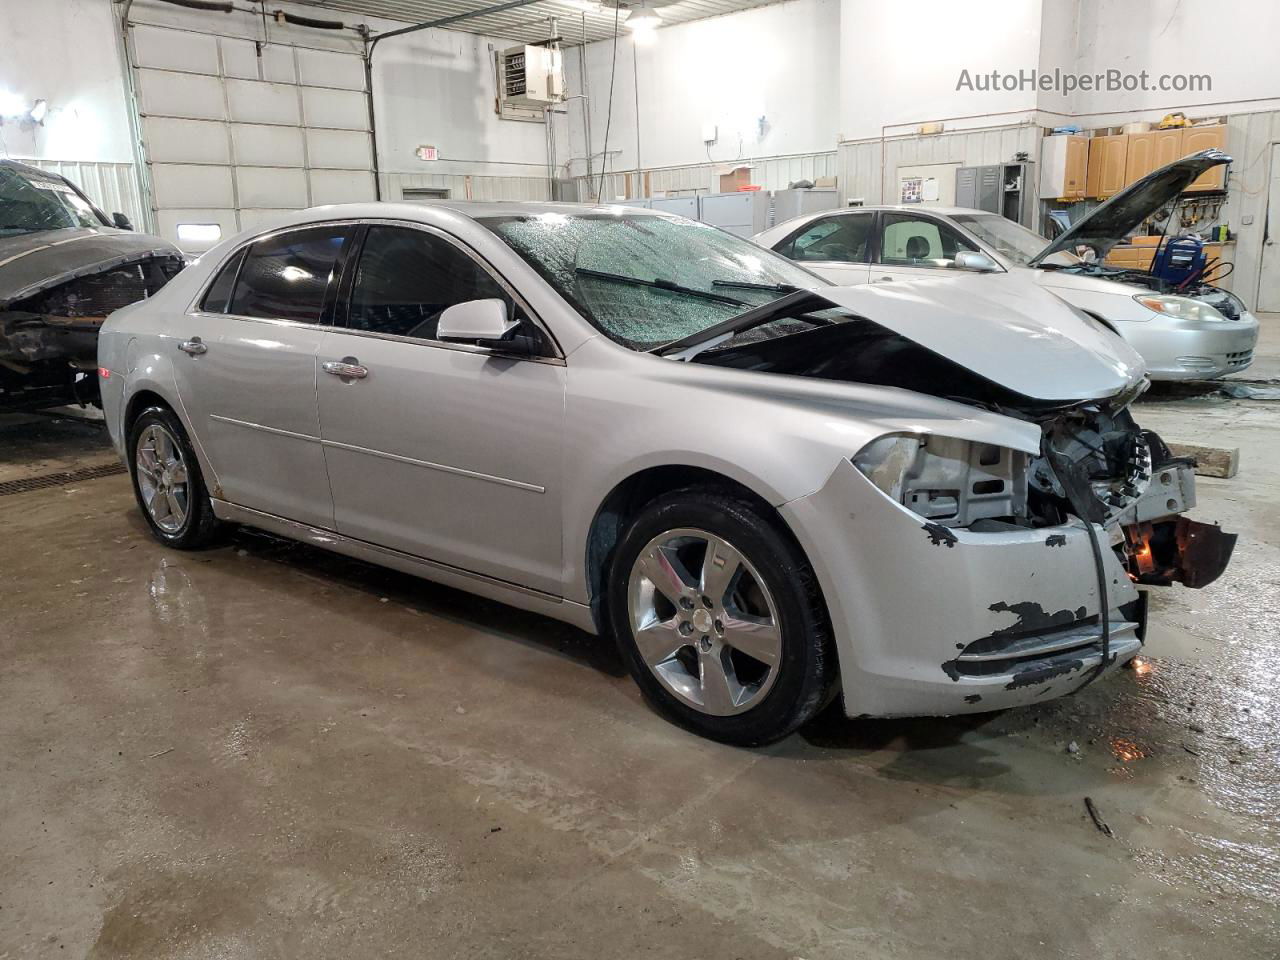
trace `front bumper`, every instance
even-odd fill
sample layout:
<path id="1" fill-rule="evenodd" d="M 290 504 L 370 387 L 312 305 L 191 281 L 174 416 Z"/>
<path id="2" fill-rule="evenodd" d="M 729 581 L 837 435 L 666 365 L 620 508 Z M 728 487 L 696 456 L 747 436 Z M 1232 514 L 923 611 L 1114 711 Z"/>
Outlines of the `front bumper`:
<path id="1" fill-rule="evenodd" d="M 1089 683 L 1101 661 L 1100 596 L 1088 534 L 1082 522 L 1047 528 L 978 533 L 935 526 L 885 496 L 850 463 L 844 460 L 821 490 L 780 507 L 814 566 L 830 613 L 839 656 L 846 709 L 853 716 L 944 715 L 1002 709 L 1066 695 Z M 1111 631 L 1107 672 L 1128 661 L 1141 648 L 1146 609 L 1101 529 Z"/>
<path id="2" fill-rule="evenodd" d="M 1148 367 L 1148 374 L 1152 380 L 1212 379 L 1243 371 L 1251 364 L 1259 333 L 1259 321 L 1250 313 L 1244 312 L 1237 321 L 1185 321 L 1162 317 L 1142 324 L 1131 324 L 1124 328 L 1126 336 L 1143 357 Z"/>

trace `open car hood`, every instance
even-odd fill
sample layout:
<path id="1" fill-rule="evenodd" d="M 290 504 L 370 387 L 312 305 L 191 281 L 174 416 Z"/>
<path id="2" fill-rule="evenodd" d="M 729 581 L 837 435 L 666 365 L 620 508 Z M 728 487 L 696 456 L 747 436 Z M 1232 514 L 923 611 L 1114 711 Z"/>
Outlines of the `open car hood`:
<path id="1" fill-rule="evenodd" d="M 1191 183 L 1206 171 L 1215 166 L 1230 163 L 1232 158 L 1220 150 L 1208 149 L 1186 156 L 1139 179 L 1098 207 L 1051 242 L 1028 262 L 1033 267 L 1053 253 L 1084 245 L 1094 249 L 1100 262 L 1113 246 L 1120 242 L 1144 220 L 1173 200 Z"/>
<path id="2" fill-rule="evenodd" d="M 158 237 L 105 227 L 100 229 L 71 228 L 0 238 L 0 309 L 82 276 L 104 272 L 122 264 L 155 256 L 183 257 L 174 245 Z"/>
<path id="3" fill-rule="evenodd" d="M 1066 402 L 1105 399 L 1135 389 L 1145 377 L 1145 366 L 1140 356 L 1121 337 L 1037 285 L 1017 278 L 961 275 L 946 278 L 844 287 L 820 287 L 810 292 L 853 312 L 1014 393 L 1038 401 Z"/>

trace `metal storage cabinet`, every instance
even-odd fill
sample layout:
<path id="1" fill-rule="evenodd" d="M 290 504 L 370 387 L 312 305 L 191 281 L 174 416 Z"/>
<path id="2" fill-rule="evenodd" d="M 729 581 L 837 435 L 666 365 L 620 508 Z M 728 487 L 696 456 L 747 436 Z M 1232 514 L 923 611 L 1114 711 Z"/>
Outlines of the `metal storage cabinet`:
<path id="1" fill-rule="evenodd" d="M 838 191 L 834 189 L 816 188 L 796 188 L 773 191 L 773 212 L 771 225 L 781 223 L 794 218 L 839 207 Z"/>
<path id="2" fill-rule="evenodd" d="M 681 216 L 695 220 L 699 218 L 699 198 L 695 195 L 685 197 L 675 197 L 653 198 L 648 204 L 652 209 Z"/>
<path id="3" fill-rule="evenodd" d="M 737 235 L 748 239 L 767 228 L 770 203 L 769 195 L 763 191 L 740 192 L 705 195 L 700 198 L 700 219 Z"/>
<path id="4" fill-rule="evenodd" d="M 955 202 L 957 206 L 982 210 L 998 214 L 1027 226 L 1033 226 L 1034 210 L 1034 195 L 1030 185 L 1034 165 L 1030 162 L 1012 162 L 1008 163 L 957 168 Z"/>
<path id="5" fill-rule="evenodd" d="M 988 166 L 960 167 L 956 174 L 956 206 L 997 213 L 1001 212 L 1001 168 L 997 164 Z"/>

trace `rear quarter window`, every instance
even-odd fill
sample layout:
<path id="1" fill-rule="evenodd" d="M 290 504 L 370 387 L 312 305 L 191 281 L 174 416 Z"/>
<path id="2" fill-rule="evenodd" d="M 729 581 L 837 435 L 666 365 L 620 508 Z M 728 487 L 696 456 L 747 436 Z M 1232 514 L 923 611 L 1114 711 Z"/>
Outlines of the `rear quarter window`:
<path id="1" fill-rule="evenodd" d="M 240 316 L 288 320 L 305 323 L 319 323 L 330 284 L 335 282 L 339 261 L 351 232 L 347 225 L 323 225 L 284 232 L 255 242 L 247 251 L 237 277 L 228 312 Z"/>

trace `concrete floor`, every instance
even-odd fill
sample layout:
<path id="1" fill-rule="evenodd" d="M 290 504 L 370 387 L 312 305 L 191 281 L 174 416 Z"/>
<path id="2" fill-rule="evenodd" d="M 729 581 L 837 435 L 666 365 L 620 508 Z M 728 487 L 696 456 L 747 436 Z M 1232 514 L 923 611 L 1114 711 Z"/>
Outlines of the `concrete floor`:
<path id="1" fill-rule="evenodd" d="M 168 552 L 149 538 L 122 475 L 0 498 L 0 957 L 571 957 L 776 958 L 1276 957 L 1280 950 L 1280 626 L 1279 403 L 1162 395 L 1139 406 L 1137 416 L 1172 439 L 1242 446 L 1242 472 L 1233 480 L 1201 480 L 1199 515 L 1242 533 L 1232 568 L 1206 591 L 1157 591 L 1145 673 L 1127 670 L 1072 699 L 999 715 L 902 722 L 847 721 L 833 711 L 780 745 L 747 752 L 696 740 L 647 710 L 610 646 L 559 624 L 413 579 L 246 532 L 206 554 Z M 0 479 L 108 459 L 99 428 L 42 417 L 0 423 Z M 1116 837 L 1097 831 L 1084 808 L 1090 796 Z M 1268 320 L 1269 362 L 1280 356 L 1280 320 Z"/>

